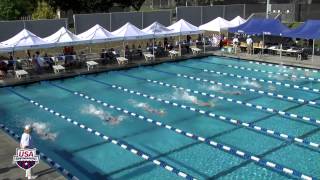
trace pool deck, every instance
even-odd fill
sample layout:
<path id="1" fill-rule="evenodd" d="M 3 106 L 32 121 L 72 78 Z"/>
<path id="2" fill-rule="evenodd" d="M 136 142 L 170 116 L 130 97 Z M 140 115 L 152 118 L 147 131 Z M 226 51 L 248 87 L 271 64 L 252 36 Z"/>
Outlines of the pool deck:
<path id="1" fill-rule="evenodd" d="M 197 55 L 193 55 L 191 54 L 185 55 L 171 59 L 168 57 L 157 58 L 155 61 L 148 61 L 148 62 L 143 59 L 137 60 L 132 61 L 127 64 L 123 65 L 119 65 L 115 63 L 112 64 L 100 65 L 96 68 L 89 71 L 88 72 L 87 67 L 76 68 L 72 69 L 68 69 L 64 72 L 56 74 L 52 72 L 47 72 L 40 74 L 31 73 L 27 78 L 19 79 L 16 78 L 12 75 L 6 79 L 0 80 L 0 87 L 28 84 L 46 80 L 52 80 L 64 78 L 72 77 L 80 75 L 91 74 L 109 71 L 116 70 L 122 70 L 142 66 L 150 66 L 160 64 L 166 62 L 170 62 L 181 61 L 192 58 L 198 58 L 210 56 L 212 55 L 219 56 L 229 57 L 238 59 L 255 61 L 286 65 L 306 68 L 319 69 L 320 71 L 320 56 L 314 56 L 313 61 L 310 56 L 309 60 L 299 61 L 294 57 L 282 56 L 281 60 L 280 57 L 275 55 L 265 55 L 261 56 L 256 54 L 254 55 L 249 55 L 245 53 L 232 54 L 224 53 L 220 51 L 206 51 L 208 52 Z"/>
<path id="2" fill-rule="evenodd" d="M 260 56 L 256 54 L 252 55 L 248 55 L 247 53 L 238 53 L 237 55 L 233 54 L 224 53 L 220 51 L 215 51 L 214 50 L 213 55 L 219 56 L 230 57 L 244 60 L 248 60 L 262 62 L 277 64 L 281 64 L 289 66 L 293 66 L 305 68 L 309 68 L 316 69 L 320 70 L 320 56 L 314 56 L 313 61 L 311 57 L 310 56 L 308 60 L 299 61 L 301 60 L 296 60 L 296 57 L 282 56 L 280 60 L 280 56 L 273 55 L 269 55 L 265 54 L 261 56 L 260 54 Z"/>
<path id="3" fill-rule="evenodd" d="M 18 167 L 14 164 L 12 164 L 12 160 L 13 156 L 15 153 L 16 149 L 19 145 L 16 141 L 1 130 L 0 131 L 0 157 L 1 161 L 0 166 L 0 179 L 3 180 L 18 180 L 27 179 L 23 176 L 25 176 L 25 171 Z M 63 180 L 67 179 L 54 169 L 50 167 L 45 163 L 43 161 L 39 161 L 41 162 L 33 168 L 33 171 L 34 175 L 38 175 L 38 176 L 37 180 Z"/>
<path id="4" fill-rule="evenodd" d="M 197 55 L 193 55 L 191 54 L 185 55 L 171 59 L 169 57 L 157 58 L 156 60 L 152 61 L 145 61 L 145 59 L 136 60 L 132 61 L 127 64 L 123 65 L 119 65 L 115 63 L 111 64 L 101 65 L 100 63 L 97 68 L 89 70 L 88 72 L 87 67 L 76 68 L 67 70 L 67 68 L 65 72 L 63 72 L 55 74 L 53 72 L 49 72 L 40 74 L 31 74 L 26 78 L 18 79 L 13 76 L 9 77 L 3 80 L 0 80 L 0 87 L 2 87 L 20 85 L 33 83 L 46 80 L 52 80 L 64 78 L 74 77 L 79 75 L 92 74 L 109 71 L 116 70 L 123 70 L 136 67 L 143 66 L 150 66 L 160 64 L 166 62 L 182 61 L 188 59 L 193 58 L 197 58 L 206 57 L 214 54 L 211 50 L 210 52 L 204 53 Z"/>

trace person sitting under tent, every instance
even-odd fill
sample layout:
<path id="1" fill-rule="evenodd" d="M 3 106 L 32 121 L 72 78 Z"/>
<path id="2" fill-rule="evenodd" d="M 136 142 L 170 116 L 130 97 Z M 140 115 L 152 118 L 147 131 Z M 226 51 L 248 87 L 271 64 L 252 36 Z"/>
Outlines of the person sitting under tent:
<path id="1" fill-rule="evenodd" d="M 42 67 L 44 66 L 44 62 L 40 59 L 39 54 L 41 54 L 37 51 L 33 56 L 32 58 L 32 62 L 36 69 L 37 73 L 40 73 L 38 74 L 42 73 Z"/>
<path id="2" fill-rule="evenodd" d="M 74 65 L 77 62 L 75 62 L 76 60 L 73 55 L 76 55 L 76 53 L 73 46 L 69 46 L 71 47 L 64 47 L 64 49 L 63 53 L 65 57 L 65 65 L 68 66 Z"/>
<path id="3" fill-rule="evenodd" d="M 53 61 L 48 55 L 46 52 L 45 55 L 43 57 L 44 61 L 49 65 L 50 69 L 53 69 L 54 62 Z"/>
<path id="4" fill-rule="evenodd" d="M 110 48 L 108 51 L 108 53 L 107 53 L 111 60 L 116 61 L 116 58 L 121 56 L 120 55 L 120 54 L 116 52 L 114 48 Z"/>
<path id="5" fill-rule="evenodd" d="M 7 65 L 4 61 L 0 61 L 0 77 L 4 78 L 6 75 L 8 70 Z"/>
<path id="6" fill-rule="evenodd" d="M 168 42 L 168 38 L 166 36 L 164 39 L 164 46 L 165 50 L 167 50 Z"/>
<path id="7" fill-rule="evenodd" d="M 106 64 L 108 59 L 107 54 L 105 50 L 106 49 L 102 49 L 100 55 L 100 57 L 102 64 Z"/>

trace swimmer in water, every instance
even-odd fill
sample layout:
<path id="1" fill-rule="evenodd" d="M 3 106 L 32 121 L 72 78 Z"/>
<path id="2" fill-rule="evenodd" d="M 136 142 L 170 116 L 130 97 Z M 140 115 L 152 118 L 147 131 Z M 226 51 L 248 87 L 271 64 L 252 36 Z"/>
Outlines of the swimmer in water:
<path id="1" fill-rule="evenodd" d="M 209 102 L 204 102 L 200 100 L 198 100 L 196 96 L 189 95 L 187 92 L 183 92 L 181 96 L 183 100 L 184 99 L 185 100 L 190 101 L 194 104 L 199 105 L 197 106 L 209 107 L 213 107 L 214 105 L 213 103 Z"/>
<path id="2" fill-rule="evenodd" d="M 165 111 L 163 109 L 157 110 L 158 109 L 154 109 L 150 108 L 152 109 L 147 109 L 145 110 L 151 113 L 158 114 L 156 115 L 161 115 L 161 116 L 165 114 Z"/>
<path id="3" fill-rule="evenodd" d="M 192 101 L 193 103 L 199 106 L 206 107 L 214 107 L 214 104 L 210 102 L 203 102 L 196 99 L 195 101 Z"/>
<path id="4" fill-rule="evenodd" d="M 243 94 L 239 91 L 221 91 L 220 93 L 232 95 L 240 95 Z"/>
<path id="5" fill-rule="evenodd" d="M 291 79 L 292 81 L 296 81 L 297 79 L 297 77 L 296 76 L 292 76 Z"/>
<path id="6" fill-rule="evenodd" d="M 158 110 L 159 109 L 155 109 L 151 107 L 147 104 L 146 103 L 142 103 L 140 107 L 146 111 L 150 113 L 153 113 L 159 115 L 164 115 L 165 113 L 166 112 L 162 109 Z"/>
<path id="7" fill-rule="evenodd" d="M 106 118 L 105 116 L 105 121 L 108 122 L 113 125 L 116 124 L 118 124 L 120 121 L 120 119 L 116 117 L 108 116 Z"/>
<path id="8" fill-rule="evenodd" d="M 151 107 L 146 103 L 137 103 L 136 101 L 132 100 L 130 100 L 130 102 L 136 104 L 136 107 L 139 107 L 146 111 L 150 113 L 152 113 L 163 116 L 164 114 L 165 116 L 165 110 L 161 109 L 160 110 L 156 109 L 155 109 Z"/>
<path id="9" fill-rule="evenodd" d="M 269 88 L 269 90 L 274 91 L 276 90 L 276 87 L 271 85 L 267 88 Z"/>
<path id="10" fill-rule="evenodd" d="M 56 139 L 57 135 L 56 133 L 51 133 L 46 124 L 42 123 L 35 122 L 31 124 L 31 126 L 39 136 L 41 138 L 45 140 L 49 140 L 54 141 Z"/>
<path id="11" fill-rule="evenodd" d="M 52 141 L 55 140 L 56 136 L 55 134 L 49 133 L 45 133 L 42 135 L 46 138 L 44 139 L 48 139 Z"/>
<path id="12" fill-rule="evenodd" d="M 305 71 L 304 74 L 304 76 L 309 77 L 310 76 L 310 72 L 309 71 Z"/>

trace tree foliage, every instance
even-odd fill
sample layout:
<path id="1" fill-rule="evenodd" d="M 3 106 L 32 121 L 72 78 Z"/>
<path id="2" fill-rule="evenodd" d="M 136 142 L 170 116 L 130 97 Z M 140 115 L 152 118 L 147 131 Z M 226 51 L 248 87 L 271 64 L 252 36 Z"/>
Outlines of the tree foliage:
<path id="1" fill-rule="evenodd" d="M 108 12 L 114 5 L 118 5 L 124 7 L 132 7 L 136 10 L 139 10 L 145 0 L 47 0 L 50 5 L 56 8 L 60 8 L 62 10 L 66 11 L 72 9 L 75 13 L 88 12 Z"/>
<path id="2" fill-rule="evenodd" d="M 58 8 L 65 11 L 69 10 L 73 10 L 74 13 L 82 13 L 105 12 L 109 12 L 113 6 L 119 6 L 124 8 L 127 7 L 131 7 L 136 10 L 139 10 L 143 4 L 145 0 L 0 0 L 0 20 L 14 20 L 18 19 L 22 16 L 25 16 L 33 14 L 33 17 L 37 19 L 40 18 L 52 18 L 52 11 Z M 40 8 L 39 10 L 36 5 L 40 2 L 44 9 Z M 49 4 L 49 6 L 45 5 L 43 6 L 44 1 Z"/>
<path id="3" fill-rule="evenodd" d="M 40 1 L 37 3 L 37 7 L 32 14 L 32 19 L 52 19 L 56 17 L 55 11 L 54 10 L 47 2 L 43 1 Z"/>
<path id="4" fill-rule="evenodd" d="M 50 5 L 56 8 L 60 8 L 62 10 L 66 11 L 70 9 L 77 13 L 84 12 L 108 12 L 114 5 L 118 5 L 124 7 L 132 7 L 136 10 L 139 10 L 145 0 L 47 0 Z"/>
<path id="5" fill-rule="evenodd" d="M 33 8 L 31 2 L 33 1 L 25 0 L 0 0 L 0 19 L 3 20 L 14 20 L 18 19 L 22 16 L 26 16 L 32 13 Z"/>

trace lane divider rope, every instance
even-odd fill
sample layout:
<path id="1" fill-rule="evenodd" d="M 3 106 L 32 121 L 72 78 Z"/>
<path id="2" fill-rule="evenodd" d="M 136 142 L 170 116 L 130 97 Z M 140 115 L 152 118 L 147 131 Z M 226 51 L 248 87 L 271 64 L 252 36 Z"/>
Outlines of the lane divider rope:
<path id="1" fill-rule="evenodd" d="M 241 66 L 235 65 L 223 64 L 211 62 L 206 61 L 202 60 L 201 61 L 201 62 L 209 64 L 212 64 L 224 66 L 235 69 L 246 70 L 246 71 L 257 72 L 265 73 L 271 75 L 280 75 L 286 77 L 293 78 L 297 78 L 305 80 L 320 82 L 320 78 L 310 77 L 296 75 L 292 74 L 277 72 L 270 71 L 252 68 Z"/>
<path id="2" fill-rule="evenodd" d="M 97 136 L 101 138 L 107 142 L 110 143 L 110 142 L 144 159 L 150 161 L 154 164 L 167 170 L 183 178 L 190 180 L 197 180 L 194 177 L 176 168 L 161 160 L 155 159 L 150 155 L 147 153 L 140 150 L 124 141 L 119 139 L 113 138 L 95 130 L 70 118 L 66 116 L 35 101 L 15 91 L 12 88 L 7 90 L 17 95 L 23 99 L 38 107 L 39 108 L 48 112 L 55 116 L 60 118 L 84 130 L 93 135 Z"/>
<path id="3" fill-rule="evenodd" d="M 255 124 L 243 122 L 239 120 L 233 119 L 232 118 L 216 114 L 212 113 L 214 112 L 207 111 L 189 106 L 173 102 L 159 98 L 140 92 L 128 89 L 119 85 L 111 84 L 94 79 L 86 77 L 83 78 L 102 84 L 109 86 L 117 90 L 125 92 L 130 94 L 134 94 L 138 96 L 143 96 L 141 97 L 147 98 L 151 100 L 156 101 L 176 107 L 180 108 L 194 112 L 204 115 L 210 118 L 216 118 L 223 121 L 230 123 L 234 125 L 240 126 L 251 129 L 254 131 L 262 133 L 267 135 L 276 137 L 288 141 L 292 141 L 304 144 L 310 146 L 314 148 L 319 148 L 320 146 L 318 143 L 310 142 L 306 140 L 289 135 L 269 129 L 254 125 Z"/>
<path id="4" fill-rule="evenodd" d="M 150 70 L 167 74 L 184 78 L 191 80 L 196 81 L 213 84 L 213 85 L 217 85 L 235 89 L 239 89 L 245 91 L 256 93 L 260 94 L 265 95 L 279 99 L 285 100 L 298 103 L 301 104 L 305 103 L 311 105 L 319 105 L 319 103 L 315 101 L 304 100 L 304 99 L 292 97 L 293 96 L 286 96 L 281 94 L 277 94 L 272 92 L 262 91 L 264 90 L 258 90 L 250 88 L 234 85 L 226 83 L 223 83 L 198 77 L 186 75 L 187 74 L 173 73 L 151 68 Z"/>
<path id="5" fill-rule="evenodd" d="M 203 92 L 196 90 L 191 89 L 176 85 L 154 80 L 137 77 L 130 75 L 125 74 L 121 73 L 125 76 L 133 78 L 138 79 L 162 86 L 174 88 L 175 89 L 184 90 L 188 92 L 192 93 L 196 95 L 200 95 L 205 97 L 214 98 L 237 104 L 243 105 L 250 108 L 255 108 L 255 109 L 270 113 L 275 113 L 281 116 L 291 118 L 302 121 L 305 121 L 314 124 L 320 125 L 320 120 L 313 118 L 296 114 L 290 113 L 283 111 L 271 108 L 270 108 L 255 104 L 243 102 L 243 101 L 225 97 L 213 94 Z"/>
<path id="6" fill-rule="evenodd" d="M 64 168 L 59 164 L 43 153 L 38 150 L 37 149 L 37 154 L 39 154 L 41 159 L 45 161 L 49 165 L 53 168 L 58 170 L 58 171 L 62 173 L 62 175 L 71 180 L 79 180 L 79 178 L 78 178 L 72 174 L 66 169 Z M 19 142 L 21 138 L 20 136 L 13 131 L 11 130 L 3 124 L 0 124 L 0 128 L 4 130 L 6 132 L 12 137 Z"/>
<path id="7" fill-rule="evenodd" d="M 302 173 L 298 172 L 294 173 L 296 170 L 288 168 L 274 162 L 265 160 L 249 152 L 246 152 L 223 144 L 200 136 L 174 127 L 165 123 L 148 118 L 139 114 L 107 103 L 95 98 L 91 97 L 86 94 L 68 89 L 59 85 L 51 83 L 52 85 L 65 90 L 77 96 L 79 96 L 89 101 L 95 102 L 101 104 L 105 107 L 116 110 L 131 116 L 163 128 L 165 128 L 179 134 L 191 139 L 208 144 L 208 145 L 221 150 L 230 154 L 235 155 L 244 159 L 253 161 L 264 167 L 270 168 L 278 172 L 284 173 L 290 175 L 297 174 L 299 178 L 313 178 L 307 175 L 302 176 Z M 122 89 L 125 91 L 131 92 L 131 90 Z M 141 96 L 145 97 L 149 95 L 142 94 Z M 113 84 L 112 87 L 116 87 Z M 90 80 L 92 78 L 87 78 Z"/>
<path id="8" fill-rule="evenodd" d="M 226 76 L 233 77 L 240 79 L 244 79 L 247 80 L 260 82 L 264 83 L 271 84 L 278 86 L 282 86 L 283 87 L 297 89 L 310 92 L 319 93 L 320 91 L 320 89 L 307 87 L 306 86 L 292 85 L 294 84 L 285 83 L 277 81 L 267 80 L 260 78 L 256 78 L 252 77 L 244 76 L 238 74 L 230 73 L 225 72 L 215 71 L 211 69 L 206 69 L 194 67 L 192 67 L 184 65 L 172 64 L 173 65 L 183 67 L 200 70 L 207 73 L 212 73 L 214 74 Z"/>
<path id="9" fill-rule="evenodd" d="M 234 61 L 238 62 L 239 61 L 243 62 L 247 62 L 251 64 L 257 64 L 272 67 L 277 67 L 286 69 L 295 70 L 303 71 L 308 72 L 313 72 L 315 73 L 320 72 L 320 71 L 314 68 L 300 67 L 295 66 L 285 65 L 281 62 L 282 63 L 272 63 L 256 61 L 237 58 L 228 57 L 224 56 L 217 56 L 220 58 L 226 59 L 232 61 Z"/>
<path id="10" fill-rule="evenodd" d="M 273 67 L 271 66 L 278 67 L 288 69 L 295 70 L 293 69 L 301 71 L 310 72 L 318 73 L 319 71 L 319 70 L 308 68 L 295 67 L 291 66 L 282 65 L 276 64 L 268 63 L 253 61 L 249 61 L 249 63 L 254 64 L 256 64 L 268 66 Z"/>

